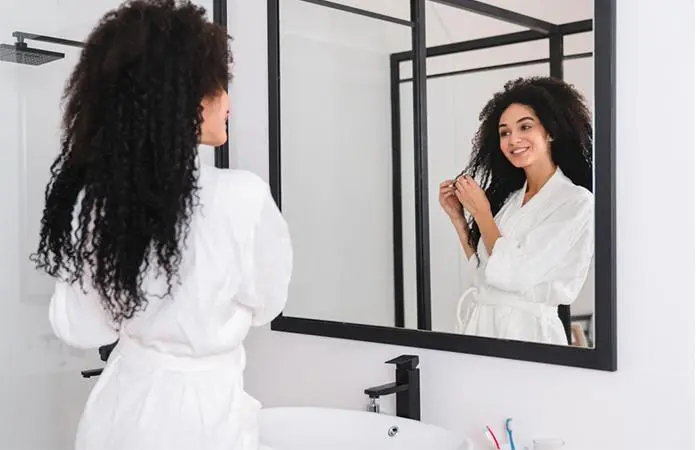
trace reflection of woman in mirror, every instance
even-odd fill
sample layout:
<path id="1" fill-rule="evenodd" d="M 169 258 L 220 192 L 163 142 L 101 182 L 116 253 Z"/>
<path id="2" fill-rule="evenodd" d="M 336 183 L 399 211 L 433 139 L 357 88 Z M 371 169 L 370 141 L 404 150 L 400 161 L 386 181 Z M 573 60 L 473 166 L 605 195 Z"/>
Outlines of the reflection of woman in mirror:
<path id="1" fill-rule="evenodd" d="M 592 186 L 592 128 L 590 114 L 581 95 L 565 82 L 554 78 L 537 77 L 511 81 L 486 104 L 479 117 L 481 123 L 474 139 L 474 149 L 468 166 L 456 179 L 443 182 L 440 187 L 440 203 L 456 229 L 472 273 L 470 285 L 459 301 L 457 327 L 461 334 L 567 345 L 567 337 L 557 313 L 557 305 L 570 304 L 576 299 L 587 276 L 594 249 L 594 216 Z"/>
<path id="2" fill-rule="evenodd" d="M 200 162 L 198 145 L 216 146 L 225 144 L 230 55 L 226 30 L 207 20 L 205 8 L 171 0 L 130 1 L 105 15 L 92 32 L 67 84 L 62 147 L 52 169 L 41 226 L 41 239 L 34 261 L 57 280 L 49 308 L 50 322 L 56 335 L 70 346 L 88 349 L 117 343 L 85 407 L 77 430 L 76 450 L 201 449 L 258 450 L 256 419 L 260 404 L 243 390 L 242 375 L 246 361 L 242 342 L 251 327 L 268 323 L 284 308 L 291 271 L 292 250 L 286 224 L 265 182 L 250 172 L 218 169 Z"/>

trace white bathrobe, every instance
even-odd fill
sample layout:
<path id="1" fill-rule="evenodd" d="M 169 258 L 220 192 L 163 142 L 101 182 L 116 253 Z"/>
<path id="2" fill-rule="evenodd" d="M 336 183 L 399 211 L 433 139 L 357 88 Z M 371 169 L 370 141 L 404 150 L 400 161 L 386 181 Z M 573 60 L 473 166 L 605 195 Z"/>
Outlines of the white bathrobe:
<path id="1" fill-rule="evenodd" d="M 591 192 L 574 184 L 558 169 L 540 191 L 523 206 L 526 186 L 512 194 L 494 218 L 502 235 L 496 242 L 490 257 L 482 239 L 478 244 L 479 266 L 475 255 L 469 259 L 469 268 L 472 274 L 470 285 L 459 300 L 457 311 L 457 332 L 462 334 L 563 345 L 567 345 L 567 337 L 557 313 L 557 306 L 571 304 L 578 296 L 592 263 L 594 248 L 594 200 Z"/>
<path id="2" fill-rule="evenodd" d="M 244 392 L 242 375 L 245 365 L 245 354 L 242 342 L 251 327 L 268 323 L 280 313 L 286 303 L 292 265 L 292 250 L 287 225 L 276 205 L 265 182 L 249 172 L 202 166 L 198 172 L 201 211 L 193 216 L 181 267 L 181 285 L 175 287 L 171 297 L 162 299 L 156 296 L 164 292 L 165 282 L 152 274 L 145 279 L 145 290 L 154 294 L 145 310 L 115 330 L 94 289 L 83 292 L 80 287 L 58 282 L 50 304 L 50 320 L 56 335 L 73 347 L 94 348 L 120 340 L 89 397 L 79 424 L 75 449 L 81 450 L 258 450 L 257 413 L 261 404 Z"/>

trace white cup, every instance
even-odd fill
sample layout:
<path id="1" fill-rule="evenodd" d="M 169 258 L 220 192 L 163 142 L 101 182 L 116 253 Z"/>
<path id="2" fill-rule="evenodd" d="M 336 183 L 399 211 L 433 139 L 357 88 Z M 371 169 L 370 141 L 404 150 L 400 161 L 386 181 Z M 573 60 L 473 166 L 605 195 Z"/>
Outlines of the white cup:
<path id="1" fill-rule="evenodd" d="M 552 438 L 545 438 L 543 439 L 534 439 L 532 445 L 532 450 L 565 450 L 565 443 L 562 439 Z"/>

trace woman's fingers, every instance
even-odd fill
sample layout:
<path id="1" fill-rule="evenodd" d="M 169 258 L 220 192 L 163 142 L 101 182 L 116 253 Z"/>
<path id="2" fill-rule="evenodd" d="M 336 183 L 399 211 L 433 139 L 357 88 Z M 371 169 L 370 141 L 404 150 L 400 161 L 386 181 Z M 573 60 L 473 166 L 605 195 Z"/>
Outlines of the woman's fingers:
<path id="1" fill-rule="evenodd" d="M 461 176 L 454 180 L 445 180 L 440 185 L 440 196 L 445 197 L 452 194 L 457 196 L 457 197 L 462 204 L 466 206 L 473 191 L 478 187 L 473 179 L 467 176 Z"/>
<path id="2" fill-rule="evenodd" d="M 460 177 L 458 181 L 456 182 L 455 187 L 465 193 L 469 193 L 481 189 L 472 178 L 466 177 Z"/>
<path id="3" fill-rule="evenodd" d="M 463 204 L 465 199 L 466 201 L 467 195 L 468 197 L 467 192 L 465 188 L 461 186 L 458 186 L 455 190 L 454 192 L 458 199 L 459 199 Z"/>
<path id="4" fill-rule="evenodd" d="M 448 195 L 454 193 L 455 189 L 455 188 L 452 183 L 454 183 L 451 181 L 446 181 L 440 184 L 440 195 L 443 196 Z"/>
<path id="5" fill-rule="evenodd" d="M 470 188 L 463 181 L 462 183 L 458 183 L 457 188 L 455 191 L 455 194 L 460 202 L 467 210 L 471 212 L 471 203 Z"/>
<path id="6" fill-rule="evenodd" d="M 469 186 L 467 181 L 462 177 L 460 177 L 455 184 L 455 186 L 456 190 L 462 192 L 466 192 Z"/>

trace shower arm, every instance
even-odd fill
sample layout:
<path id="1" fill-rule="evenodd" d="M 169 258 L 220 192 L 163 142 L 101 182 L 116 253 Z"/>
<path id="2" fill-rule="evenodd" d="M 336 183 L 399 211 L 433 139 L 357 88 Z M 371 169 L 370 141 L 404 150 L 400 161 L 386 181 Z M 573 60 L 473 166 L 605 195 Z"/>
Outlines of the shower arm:
<path id="1" fill-rule="evenodd" d="M 32 40 L 63 45 L 82 48 L 86 46 L 83 42 L 54 37 L 23 32 L 16 31 L 12 33 L 12 36 L 16 38 L 19 43 L 24 43 L 24 40 Z"/>

